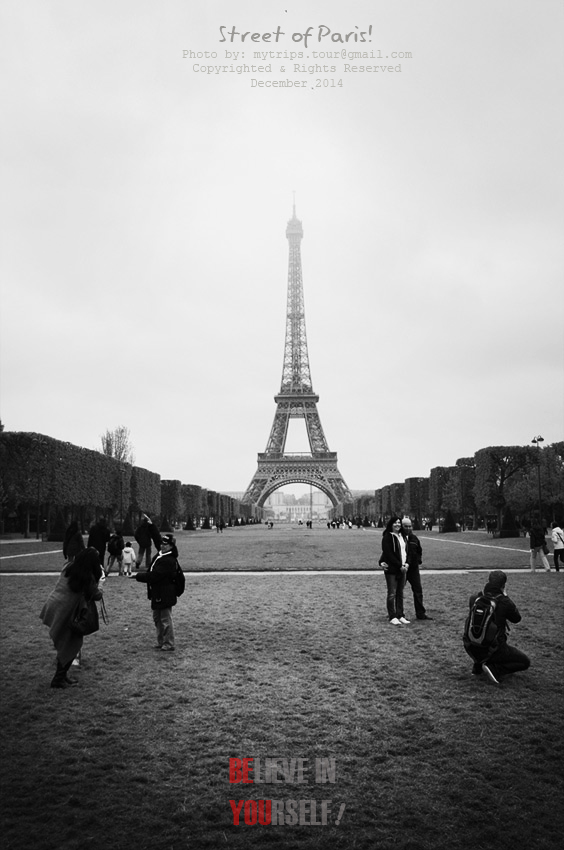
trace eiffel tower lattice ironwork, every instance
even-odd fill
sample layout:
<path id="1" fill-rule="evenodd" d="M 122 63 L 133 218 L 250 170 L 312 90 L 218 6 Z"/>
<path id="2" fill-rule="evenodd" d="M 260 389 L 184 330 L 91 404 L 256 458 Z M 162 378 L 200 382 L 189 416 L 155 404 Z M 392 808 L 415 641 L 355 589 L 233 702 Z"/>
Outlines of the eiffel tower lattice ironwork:
<path id="1" fill-rule="evenodd" d="M 286 228 L 286 235 L 289 242 L 289 260 L 286 329 L 281 388 L 275 400 L 277 406 L 271 431 L 265 452 L 258 454 L 258 466 L 242 500 L 262 507 L 269 495 L 281 486 L 293 483 L 306 483 L 317 487 L 329 497 L 334 507 L 352 502 L 353 498 L 337 466 L 337 452 L 330 452 L 322 427 L 317 407 L 319 396 L 314 393 L 311 379 L 306 334 L 300 245 L 303 235 L 302 223 L 297 219 L 294 204 L 293 215 Z M 311 453 L 287 454 L 285 448 L 290 419 L 304 419 Z"/>

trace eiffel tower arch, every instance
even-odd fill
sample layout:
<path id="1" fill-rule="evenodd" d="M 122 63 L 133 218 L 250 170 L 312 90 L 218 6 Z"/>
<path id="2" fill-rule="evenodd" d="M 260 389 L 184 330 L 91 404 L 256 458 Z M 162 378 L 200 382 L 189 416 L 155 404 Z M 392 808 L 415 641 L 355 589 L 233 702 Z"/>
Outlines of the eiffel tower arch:
<path id="1" fill-rule="evenodd" d="M 289 242 L 289 257 L 286 326 L 283 366 L 280 392 L 275 396 L 276 408 L 273 424 L 265 451 L 258 454 L 258 467 L 243 497 L 243 502 L 254 504 L 260 508 L 275 490 L 287 484 L 300 483 L 313 485 L 327 495 L 335 508 L 339 508 L 342 514 L 344 504 L 353 502 L 353 498 L 337 466 L 337 452 L 330 452 L 323 430 L 317 406 L 320 397 L 314 393 L 311 378 L 306 333 L 300 245 L 303 234 L 302 222 L 297 219 L 294 203 L 293 216 L 286 227 L 286 236 Z M 303 453 L 286 453 L 285 448 L 290 419 L 304 419 L 310 451 Z"/>

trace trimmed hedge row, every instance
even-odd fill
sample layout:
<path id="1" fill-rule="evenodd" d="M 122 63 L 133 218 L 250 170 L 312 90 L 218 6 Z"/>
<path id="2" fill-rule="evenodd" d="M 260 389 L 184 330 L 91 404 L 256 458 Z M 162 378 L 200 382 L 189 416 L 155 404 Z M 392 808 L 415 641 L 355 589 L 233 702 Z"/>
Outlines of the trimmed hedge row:
<path id="1" fill-rule="evenodd" d="M 206 517 L 209 523 L 221 517 L 227 522 L 234 518 L 250 518 L 252 509 L 227 496 L 193 485 L 183 485 L 179 480 L 162 480 L 157 473 L 109 457 L 98 451 L 84 448 L 40 434 L 27 432 L 0 432 L 0 500 L 3 516 L 26 514 L 26 532 L 28 532 L 30 512 L 47 517 L 49 523 L 52 515 L 64 513 L 82 517 L 103 515 L 112 518 L 118 512 L 124 519 L 128 534 L 142 511 L 169 525 L 187 521 L 187 527 L 195 527 Z"/>

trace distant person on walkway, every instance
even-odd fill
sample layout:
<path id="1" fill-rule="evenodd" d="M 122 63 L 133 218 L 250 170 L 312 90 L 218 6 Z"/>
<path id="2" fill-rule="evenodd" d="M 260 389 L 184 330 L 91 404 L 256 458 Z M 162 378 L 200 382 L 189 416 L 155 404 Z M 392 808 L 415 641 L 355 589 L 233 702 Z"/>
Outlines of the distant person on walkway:
<path id="1" fill-rule="evenodd" d="M 78 553 L 84 550 L 85 546 L 83 538 L 76 521 L 72 521 L 66 530 L 63 542 L 63 555 L 66 561 L 72 562 Z"/>
<path id="2" fill-rule="evenodd" d="M 100 518 L 90 529 L 87 545 L 89 547 L 93 547 L 98 551 L 100 562 L 102 569 L 105 561 L 106 546 L 110 538 L 110 533 L 104 518 Z"/>
<path id="3" fill-rule="evenodd" d="M 116 560 L 118 564 L 118 572 L 120 576 L 123 575 L 123 569 L 122 556 L 124 545 L 124 540 L 121 531 L 116 530 L 114 533 L 112 533 L 108 542 L 108 559 L 107 568 L 105 571 L 106 578 L 108 576 Z"/>
<path id="4" fill-rule="evenodd" d="M 560 572 L 560 563 L 564 564 L 564 532 L 558 525 L 556 522 L 552 522 L 551 527 L 551 538 L 554 545 L 554 549 L 553 553 L 555 570 Z"/>
<path id="5" fill-rule="evenodd" d="M 157 644 L 154 649 L 164 651 L 173 651 L 175 647 L 175 641 L 172 616 L 172 607 L 177 603 L 177 597 L 183 593 L 185 579 L 178 562 L 178 552 L 175 538 L 170 534 L 164 534 L 162 540 L 160 552 L 156 555 L 147 571 L 139 571 L 136 575 L 136 580 L 147 584 L 147 594 L 151 602 L 153 617 L 157 633 Z"/>
<path id="6" fill-rule="evenodd" d="M 136 563 L 136 557 L 135 550 L 130 541 L 127 541 L 125 544 L 122 555 L 122 562 L 125 576 L 132 576 L 132 568 Z"/>
<path id="7" fill-rule="evenodd" d="M 134 535 L 135 539 L 139 546 L 136 565 L 136 569 L 139 569 L 145 556 L 146 567 L 148 568 L 151 562 L 151 545 L 153 542 L 158 553 L 161 545 L 161 537 L 158 530 L 150 518 L 147 514 L 143 514 L 141 522 L 135 531 Z"/>
<path id="8" fill-rule="evenodd" d="M 474 662 L 472 673 L 478 675 L 484 672 L 494 684 L 499 685 L 503 677 L 519 671 L 528 669 L 530 665 L 530 660 L 524 653 L 517 649 L 508 645 L 507 641 L 508 623 L 519 623 L 522 618 L 514 602 L 508 597 L 505 589 L 508 576 L 502 570 L 495 570 L 490 573 L 482 595 L 493 597 L 496 603 L 494 618 L 497 629 L 495 648 L 489 649 L 474 646 L 465 639 L 464 644 L 466 651 Z M 470 610 L 481 592 L 476 592 L 470 598 L 469 604 Z"/>
<path id="9" fill-rule="evenodd" d="M 39 616 L 45 625 L 49 626 L 49 634 L 57 652 L 57 668 L 51 683 L 52 688 L 63 688 L 79 684 L 74 680 L 69 678 L 67 674 L 73 660 L 80 651 L 83 641 L 83 635 L 75 632 L 71 628 L 71 622 L 81 601 L 98 600 L 103 597 L 98 585 L 102 572 L 97 550 L 92 546 L 76 554 L 72 563 L 65 565 L 53 590 L 47 599 Z"/>
<path id="10" fill-rule="evenodd" d="M 382 536 L 382 553 L 379 560 L 379 564 L 383 568 L 386 580 L 387 590 L 387 598 L 386 602 L 389 622 L 394 625 L 409 624 L 409 620 L 404 617 L 403 600 L 403 594 L 407 570 L 407 553 L 405 541 L 401 533 L 401 521 L 399 517 L 393 515 L 388 522 Z"/>
<path id="11" fill-rule="evenodd" d="M 539 521 L 533 522 L 529 533 L 530 537 L 530 568 L 532 572 L 536 571 L 537 556 L 540 555 L 541 561 L 545 571 L 550 571 L 550 566 L 546 556 L 548 552 L 545 536 L 545 530 Z"/>
<path id="12" fill-rule="evenodd" d="M 406 575 L 406 580 L 410 583 L 413 595 L 415 611 L 417 619 L 422 620 L 433 620 L 426 613 L 426 609 L 423 603 L 423 594 L 420 573 L 420 566 L 422 563 L 422 547 L 418 538 L 412 531 L 412 520 L 408 517 L 404 517 L 401 522 L 401 533 L 404 539 L 407 551 L 407 561 L 408 567 Z"/>

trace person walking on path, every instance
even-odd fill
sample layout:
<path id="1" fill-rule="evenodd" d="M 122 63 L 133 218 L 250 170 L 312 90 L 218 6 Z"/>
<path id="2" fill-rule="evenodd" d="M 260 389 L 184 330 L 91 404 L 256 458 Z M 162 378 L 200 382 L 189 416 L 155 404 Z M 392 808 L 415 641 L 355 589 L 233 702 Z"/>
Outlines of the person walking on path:
<path id="1" fill-rule="evenodd" d="M 43 623 L 49 627 L 49 633 L 57 653 L 56 661 L 57 665 L 55 674 L 51 682 L 52 688 L 63 688 L 79 684 L 76 680 L 70 679 L 67 674 L 72 663 L 82 647 L 83 635 L 74 631 L 70 626 L 80 604 L 102 599 L 102 592 L 98 585 L 102 572 L 97 549 L 92 546 L 79 552 L 71 563 L 65 565 L 53 590 L 47 599 L 39 615 Z"/>
<path id="2" fill-rule="evenodd" d="M 172 607 L 177 603 L 177 597 L 184 592 L 185 579 L 178 562 L 178 552 L 175 538 L 169 534 L 165 534 L 162 538 L 160 551 L 154 558 L 148 571 L 137 571 L 136 580 L 147 584 L 147 595 L 151 602 L 151 607 L 157 634 L 157 644 L 154 648 L 163 651 L 175 651 L 175 640 L 172 615 Z"/>
<path id="3" fill-rule="evenodd" d="M 483 592 L 476 592 L 470 598 L 469 605 L 470 611 L 476 599 L 482 595 L 492 597 L 496 603 L 494 618 L 497 630 L 493 646 L 489 648 L 473 646 L 468 639 L 464 638 L 464 647 L 474 662 L 472 673 L 478 675 L 484 672 L 494 684 L 499 685 L 503 677 L 516 672 L 528 669 L 530 665 L 530 659 L 521 651 L 507 644 L 507 635 L 509 628 L 508 623 L 519 623 L 522 618 L 515 604 L 507 595 L 506 588 L 507 576 L 502 570 L 495 570 L 490 573 Z"/>
<path id="4" fill-rule="evenodd" d="M 555 570 L 558 572 L 560 571 L 560 563 L 564 564 L 564 533 L 563 531 L 556 522 L 552 522 L 551 527 L 551 539 L 554 545 L 553 553 Z"/>
<path id="5" fill-rule="evenodd" d="M 404 617 L 403 594 L 407 570 L 407 554 L 405 541 L 401 533 L 401 521 L 399 517 L 393 515 L 388 522 L 382 536 L 382 553 L 379 560 L 379 565 L 383 568 L 387 587 L 386 603 L 389 622 L 394 625 L 410 624 L 408 620 Z"/>
<path id="6" fill-rule="evenodd" d="M 419 620 L 432 620 L 433 618 L 427 615 L 423 600 L 423 593 L 420 572 L 420 566 L 422 563 L 422 547 L 418 538 L 412 531 L 412 520 L 408 517 L 403 517 L 401 524 L 401 532 L 405 542 L 407 551 L 407 563 L 408 567 L 406 575 L 406 580 L 410 585 L 412 590 L 416 617 Z"/>
<path id="7" fill-rule="evenodd" d="M 545 537 L 545 531 L 539 520 L 532 525 L 530 532 L 530 568 L 532 572 L 536 571 L 537 556 L 540 555 L 541 561 L 545 571 L 550 571 L 550 565 L 547 559 L 548 549 Z"/>

